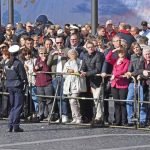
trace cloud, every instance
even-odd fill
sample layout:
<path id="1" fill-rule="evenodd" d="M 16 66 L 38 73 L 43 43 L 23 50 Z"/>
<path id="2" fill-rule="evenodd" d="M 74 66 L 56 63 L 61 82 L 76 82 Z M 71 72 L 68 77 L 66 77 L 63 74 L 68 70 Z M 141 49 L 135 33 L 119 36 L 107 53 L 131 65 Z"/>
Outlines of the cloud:
<path id="1" fill-rule="evenodd" d="M 89 7 L 87 3 L 81 3 L 72 8 L 71 12 L 74 13 L 91 13 L 91 9 Z"/>

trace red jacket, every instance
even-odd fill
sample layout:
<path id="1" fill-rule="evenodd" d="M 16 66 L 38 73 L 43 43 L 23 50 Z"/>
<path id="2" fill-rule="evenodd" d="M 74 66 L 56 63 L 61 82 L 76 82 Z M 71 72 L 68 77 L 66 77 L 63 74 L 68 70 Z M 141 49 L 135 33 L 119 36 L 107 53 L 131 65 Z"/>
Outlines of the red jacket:
<path id="1" fill-rule="evenodd" d="M 113 29 L 111 32 L 107 32 L 107 30 L 104 32 L 106 32 L 106 36 L 109 41 L 113 40 L 112 39 L 116 34 L 116 33 Z"/>
<path id="2" fill-rule="evenodd" d="M 48 86 L 51 82 L 52 78 L 51 75 L 46 73 L 47 74 L 43 73 L 37 73 L 35 79 L 36 80 L 35 85 L 38 87 Z M 35 65 L 36 67 L 36 65 L 39 66 L 39 69 L 37 70 L 36 71 L 34 67 L 34 72 L 42 71 L 45 72 L 50 72 L 51 71 L 49 67 L 50 66 L 48 66 L 46 61 L 42 61 L 40 58 L 39 56 L 36 61 Z"/>
<path id="3" fill-rule="evenodd" d="M 114 78 L 115 79 L 111 80 L 111 87 L 115 87 L 119 89 L 121 89 L 128 88 L 129 82 L 130 81 L 126 78 L 120 76 L 123 75 L 128 71 L 128 67 L 130 63 L 130 61 L 126 58 L 124 58 L 122 62 L 120 62 L 122 63 L 118 65 L 117 63 L 116 65 L 117 59 L 114 59 L 112 56 L 112 55 L 113 54 L 111 50 L 106 56 L 106 61 L 111 64 L 113 65 L 113 69 L 112 73 L 114 76 Z"/>

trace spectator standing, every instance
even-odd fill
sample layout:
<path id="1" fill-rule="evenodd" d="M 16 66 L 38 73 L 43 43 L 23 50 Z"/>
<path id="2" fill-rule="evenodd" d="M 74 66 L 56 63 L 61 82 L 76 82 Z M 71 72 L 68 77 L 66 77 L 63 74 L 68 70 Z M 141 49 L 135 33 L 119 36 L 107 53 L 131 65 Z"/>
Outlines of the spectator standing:
<path id="1" fill-rule="evenodd" d="M 81 91 L 80 83 L 79 84 L 80 80 L 80 77 L 73 75 L 64 75 L 65 77 L 63 92 L 66 95 L 73 97 L 78 97 Z M 82 61 L 76 57 L 78 57 L 78 54 L 76 50 L 72 49 L 68 51 L 68 54 L 69 60 L 65 63 L 63 72 L 68 73 L 79 73 L 82 63 Z M 82 117 L 80 111 L 80 105 L 78 100 L 74 98 L 70 98 L 69 100 L 71 108 L 72 116 L 73 120 L 72 123 L 81 123 L 82 121 Z M 82 91 L 85 90 L 86 93 L 86 90 L 87 89 L 82 89 Z M 87 84 L 85 83 L 87 82 L 83 83 L 83 84 Z"/>
<path id="2" fill-rule="evenodd" d="M 81 77 L 83 76 L 87 78 L 87 85 L 88 89 L 91 89 L 93 96 L 94 99 L 95 97 L 94 104 L 95 102 L 96 114 L 94 120 L 95 123 L 102 123 L 103 119 L 101 107 L 100 97 L 101 89 L 101 78 L 95 75 L 101 73 L 102 65 L 103 65 L 104 57 L 102 53 L 97 51 L 96 50 L 93 43 L 93 42 L 88 41 L 86 45 L 87 52 L 84 57 L 83 62 L 81 69 Z"/>
<path id="3" fill-rule="evenodd" d="M 63 37 L 59 37 L 59 36 L 55 38 L 56 42 L 56 49 L 50 52 L 48 57 L 47 64 L 50 68 L 51 68 L 52 72 L 56 72 L 57 73 L 53 75 L 53 80 L 52 82 L 55 92 L 58 85 L 59 84 L 58 90 L 59 89 L 57 94 L 58 96 L 62 96 L 63 94 L 63 90 L 64 78 L 60 75 L 58 74 L 63 72 L 64 65 L 66 62 L 68 58 L 67 53 L 68 53 L 68 49 L 64 48 L 64 41 Z M 59 113 L 63 115 L 59 117 L 63 119 L 62 120 L 63 123 L 68 122 L 68 115 L 67 100 L 63 99 L 62 100 L 61 106 L 62 108 L 62 112 Z M 60 104 L 58 100 L 59 110 L 60 108 Z"/>
<path id="4" fill-rule="evenodd" d="M 35 80 L 35 84 L 37 88 L 37 94 L 40 95 L 52 96 L 53 95 L 53 91 L 52 80 L 51 74 L 43 73 L 46 72 L 50 72 L 51 70 L 49 66 L 47 64 L 47 53 L 45 48 L 44 47 L 40 47 L 38 51 L 39 52 L 39 56 L 36 61 L 35 64 L 34 71 L 36 74 Z M 40 121 L 44 120 L 43 119 L 48 117 L 48 115 L 50 115 L 52 104 L 52 98 L 46 98 L 40 97 L 38 98 L 39 104 L 39 112 L 38 116 Z M 38 73 L 39 70 L 42 73 Z"/>
<path id="5" fill-rule="evenodd" d="M 129 82 L 128 79 L 123 77 L 124 74 L 128 71 L 128 67 L 130 62 L 125 56 L 125 49 L 122 47 L 118 48 L 117 48 L 109 52 L 106 57 L 106 61 L 114 66 L 113 67 L 113 68 L 111 80 L 111 85 L 112 95 L 114 99 L 125 100 L 127 95 L 128 90 L 128 86 Z M 127 119 L 126 104 L 127 103 L 119 101 L 115 101 L 115 117 L 116 125 L 125 125 L 127 123 Z M 114 52 L 118 51 L 118 59 L 114 59 L 112 56 Z"/>

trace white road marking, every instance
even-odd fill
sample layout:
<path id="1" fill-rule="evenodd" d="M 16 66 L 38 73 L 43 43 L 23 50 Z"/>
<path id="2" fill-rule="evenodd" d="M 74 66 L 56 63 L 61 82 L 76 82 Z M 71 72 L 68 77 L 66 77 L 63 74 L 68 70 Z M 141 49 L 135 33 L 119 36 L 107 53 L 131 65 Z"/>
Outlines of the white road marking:
<path id="1" fill-rule="evenodd" d="M 101 150 L 128 150 L 135 149 L 139 148 L 137 149 L 142 148 L 149 148 L 150 146 L 150 145 L 139 145 L 137 146 L 129 146 L 117 148 L 108 148 L 104 149 L 106 148 L 102 149 L 98 149 Z"/>
<path id="2" fill-rule="evenodd" d="M 33 141 L 29 142 L 21 142 L 17 143 L 5 144 L 1 144 L 0 147 L 1 148 L 13 146 L 27 145 L 38 144 L 49 143 L 56 142 L 67 141 L 78 140 L 87 139 L 94 138 L 103 137 L 118 136 L 150 136 L 150 134 L 102 134 L 98 135 L 94 135 L 86 136 L 70 137 L 66 138 L 61 138 L 46 140 Z M 113 150 L 111 149 L 113 148 L 109 149 L 108 150 Z M 104 149 L 106 150 L 108 149 Z M 115 148 L 114 150 L 116 150 Z"/>

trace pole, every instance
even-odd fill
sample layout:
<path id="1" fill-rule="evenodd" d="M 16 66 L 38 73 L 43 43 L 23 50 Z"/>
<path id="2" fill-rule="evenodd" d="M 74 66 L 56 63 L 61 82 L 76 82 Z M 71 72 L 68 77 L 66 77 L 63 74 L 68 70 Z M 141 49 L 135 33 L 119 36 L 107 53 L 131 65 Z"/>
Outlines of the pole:
<path id="1" fill-rule="evenodd" d="M 8 0 L 8 23 L 14 24 L 14 0 Z"/>
<path id="2" fill-rule="evenodd" d="M 0 3 L 0 27 L 1 25 L 1 15 L 2 17 L 1 12 L 1 0 Z"/>
<path id="3" fill-rule="evenodd" d="M 95 35 L 96 34 L 96 30 L 98 25 L 98 0 L 91 0 L 91 19 L 92 31 L 92 35 Z"/>

